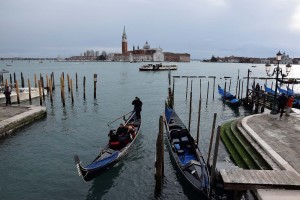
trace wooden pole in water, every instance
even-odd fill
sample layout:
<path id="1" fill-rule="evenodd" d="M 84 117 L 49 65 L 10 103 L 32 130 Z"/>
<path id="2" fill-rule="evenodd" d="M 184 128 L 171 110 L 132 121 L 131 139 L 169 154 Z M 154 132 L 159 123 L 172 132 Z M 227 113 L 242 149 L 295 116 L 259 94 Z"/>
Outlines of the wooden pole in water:
<path id="1" fill-rule="evenodd" d="M 86 87 L 85 89 L 86 83 L 86 78 L 84 75 L 83 82 L 83 92 L 84 100 L 86 97 Z"/>
<path id="2" fill-rule="evenodd" d="M 164 117 L 160 116 L 159 121 L 159 132 L 157 138 L 156 147 L 156 151 L 155 172 L 155 195 L 159 195 L 161 193 L 162 187 L 162 182 L 164 174 L 164 158 L 163 153 L 164 155 L 163 140 L 163 118 Z"/>
<path id="3" fill-rule="evenodd" d="M 17 99 L 17 103 L 20 104 L 20 93 L 18 92 L 20 92 L 18 84 L 18 82 L 16 79 L 16 87 Z"/>
<path id="4" fill-rule="evenodd" d="M 34 78 L 35 88 L 37 88 L 37 79 L 36 74 L 34 74 Z"/>
<path id="5" fill-rule="evenodd" d="M 236 90 L 235 95 L 237 99 L 238 97 L 238 83 L 239 83 L 237 79 L 236 86 Z"/>
<path id="6" fill-rule="evenodd" d="M 216 77 L 214 77 L 213 88 L 213 99 L 214 101 L 215 88 L 215 81 Z"/>
<path id="7" fill-rule="evenodd" d="M 224 104 L 226 99 L 226 92 L 227 94 L 226 89 L 227 82 L 225 78 L 224 92 L 223 101 Z"/>
<path id="8" fill-rule="evenodd" d="M 70 79 L 70 83 L 71 95 L 72 105 L 74 102 L 73 89 L 73 84 L 72 79 Z"/>
<path id="9" fill-rule="evenodd" d="M 202 92 L 202 79 L 200 77 L 200 99 L 202 99 L 202 94 L 201 96 Z"/>
<path id="10" fill-rule="evenodd" d="M 30 105 L 32 103 L 31 90 L 30 80 L 28 78 L 28 85 L 29 95 L 29 99 Z"/>
<path id="11" fill-rule="evenodd" d="M 240 99 L 240 91 L 241 79 L 239 79 L 238 82 L 238 99 Z"/>
<path id="12" fill-rule="evenodd" d="M 97 78 L 97 74 L 94 74 L 94 99 L 96 99 L 96 88 Z"/>
<path id="13" fill-rule="evenodd" d="M 208 102 L 209 88 L 209 80 L 208 82 L 207 93 L 206 103 L 206 107 L 207 109 Z"/>
<path id="14" fill-rule="evenodd" d="M 250 71 L 251 73 L 250 69 L 248 69 L 247 78 L 246 94 L 246 104 L 248 107 L 248 101 L 249 97 L 248 99 L 249 94 L 248 96 L 249 92 L 249 81 Z"/>
<path id="15" fill-rule="evenodd" d="M 173 86 L 172 91 L 173 97 L 174 99 L 175 86 L 175 77 L 173 77 Z"/>
<path id="16" fill-rule="evenodd" d="M 10 73 L 10 85 L 12 85 L 12 75 Z"/>
<path id="17" fill-rule="evenodd" d="M 199 100 L 198 114 L 197 129 L 197 135 L 196 142 L 198 146 L 200 139 L 200 123 L 201 109 L 201 97 Z"/>
<path id="18" fill-rule="evenodd" d="M 49 81 L 48 74 L 46 74 L 46 88 L 48 92 L 49 90 Z"/>
<path id="19" fill-rule="evenodd" d="M 67 74 L 67 78 L 68 88 L 68 92 L 70 92 L 70 79 L 69 74 Z"/>
<path id="20" fill-rule="evenodd" d="M 22 71 L 21 73 L 21 85 L 23 89 L 24 87 L 24 79 Z"/>
<path id="21" fill-rule="evenodd" d="M 243 82 L 242 80 L 242 84 L 241 95 L 241 99 L 243 99 Z"/>
<path id="22" fill-rule="evenodd" d="M 187 99 L 188 87 L 188 78 L 187 76 L 187 80 L 186 91 L 186 101 Z"/>
<path id="23" fill-rule="evenodd" d="M 77 71 L 76 74 L 76 91 L 78 88 L 78 80 Z"/>
<path id="24" fill-rule="evenodd" d="M 213 142 L 214 137 L 215 127 L 217 115 L 217 113 L 214 113 L 214 115 L 212 129 L 210 141 L 207 160 L 207 165 L 211 164 L 210 163 L 211 150 Z"/>
<path id="25" fill-rule="evenodd" d="M 64 79 L 62 74 L 60 81 L 61 79 L 61 94 L 63 106 L 65 106 L 65 100 L 64 87 Z"/>
<path id="26" fill-rule="evenodd" d="M 215 175 L 216 165 L 218 154 L 219 145 L 220 137 L 221 130 L 221 126 L 218 126 L 217 128 L 217 132 L 215 146 L 213 161 L 212 167 L 211 170 L 211 185 L 214 185 Z"/>
<path id="27" fill-rule="evenodd" d="M 49 89 L 50 95 L 50 99 L 51 105 L 53 103 L 52 90 L 53 89 L 52 86 L 52 75 L 51 78 L 49 80 Z"/>
<path id="28" fill-rule="evenodd" d="M 168 70 L 168 76 L 169 86 L 171 86 L 171 70 Z"/>
<path id="29" fill-rule="evenodd" d="M 41 86 L 43 99 L 45 102 L 45 98 L 44 85 L 44 81 L 43 76 L 39 77 L 42 78 L 40 80 L 41 82 Z"/>
<path id="30" fill-rule="evenodd" d="M 14 83 L 16 83 L 16 75 L 14 71 Z"/>
<path id="31" fill-rule="evenodd" d="M 42 107 L 42 91 L 41 93 L 42 87 L 41 80 L 38 80 L 38 87 L 40 100 L 40 104 Z"/>
<path id="32" fill-rule="evenodd" d="M 54 72 L 52 72 L 52 90 L 55 90 L 55 83 L 54 76 Z"/>
<path id="33" fill-rule="evenodd" d="M 190 133 L 191 122 L 191 118 L 192 106 L 192 86 L 193 80 L 191 80 L 191 84 L 190 99 L 189 114 L 189 118 L 188 129 Z"/>

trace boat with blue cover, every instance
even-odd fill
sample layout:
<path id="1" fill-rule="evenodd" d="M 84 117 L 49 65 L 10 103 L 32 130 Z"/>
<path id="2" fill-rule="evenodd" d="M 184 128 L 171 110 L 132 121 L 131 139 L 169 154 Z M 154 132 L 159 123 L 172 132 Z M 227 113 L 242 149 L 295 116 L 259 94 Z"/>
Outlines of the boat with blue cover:
<path id="1" fill-rule="evenodd" d="M 265 92 L 271 94 L 275 94 L 275 91 L 271 88 L 267 87 L 266 84 L 264 84 Z"/>
<path id="2" fill-rule="evenodd" d="M 79 176 L 81 176 L 84 181 L 90 181 L 103 172 L 112 167 L 126 154 L 132 145 L 135 141 L 140 132 L 141 119 L 137 119 L 135 111 L 132 111 L 128 119 L 124 121 L 124 126 L 128 131 L 122 133 L 118 133 L 115 129 L 109 131 L 109 141 L 105 148 L 101 151 L 99 155 L 88 165 L 84 167 L 81 164 L 79 157 L 76 155 L 74 157 L 78 172 Z"/>
<path id="3" fill-rule="evenodd" d="M 193 138 L 188 130 L 176 113 L 174 109 L 172 108 L 166 103 L 165 112 L 165 126 L 167 137 L 168 144 L 172 158 L 175 162 L 178 170 L 193 188 L 200 192 L 208 198 L 210 191 L 210 178 L 207 166 L 198 146 L 195 142 Z"/>
<path id="4" fill-rule="evenodd" d="M 236 99 L 236 96 L 231 94 L 231 93 L 226 91 L 226 93 L 218 84 L 218 91 L 224 101 L 228 104 L 234 106 L 239 106 L 240 104 L 240 103 L 239 99 Z"/>

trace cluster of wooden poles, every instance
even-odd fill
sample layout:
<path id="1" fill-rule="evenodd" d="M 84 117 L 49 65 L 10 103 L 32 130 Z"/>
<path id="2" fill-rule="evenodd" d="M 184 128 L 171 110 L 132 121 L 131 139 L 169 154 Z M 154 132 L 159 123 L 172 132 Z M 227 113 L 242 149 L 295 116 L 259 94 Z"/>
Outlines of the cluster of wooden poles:
<path id="1" fill-rule="evenodd" d="M 48 74 L 46 74 L 46 86 L 44 83 L 44 78 L 40 73 L 40 78 L 38 81 L 35 73 L 34 76 L 34 87 L 39 89 L 40 106 L 41 105 L 42 105 L 45 100 L 45 88 L 50 95 L 50 99 L 51 105 L 53 102 L 53 90 L 55 90 L 55 88 L 54 73 L 52 72 L 49 79 Z M 4 85 L 4 81 L 3 79 L 2 85 L 8 86 L 9 85 L 15 88 L 17 95 L 17 103 L 20 104 L 20 92 L 19 83 L 17 79 L 16 80 L 16 75 L 14 72 L 13 76 L 14 78 L 14 82 L 13 82 L 11 73 L 10 75 L 10 80 L 9 82 L 7 78 Z M 61 94 L 61 98 L 63 106 L 65 106 L 65 83 L 64 72 L 63 72 L 60 77 Z M 71 94 L 71 100 L 72 104 L 74 103 L 73 82 L 68 73 L 67 78 L 68 90 Z M 29 103 L 32 104 L 32 100 L 30 79 L 28 79 Z M 86 97 L 86 78 L 84 75 L 83 80 L 83 94 L 84 100 Z M 96 98 L 96 92 L 97 74 L 94 74 L 94 98 Z M 25 87 L 23 74 L 21 71 L 21 87 L 23 88 Z M 78 89 L 78 76 L 76 72 L 75 76 L 76 90 Z"/>

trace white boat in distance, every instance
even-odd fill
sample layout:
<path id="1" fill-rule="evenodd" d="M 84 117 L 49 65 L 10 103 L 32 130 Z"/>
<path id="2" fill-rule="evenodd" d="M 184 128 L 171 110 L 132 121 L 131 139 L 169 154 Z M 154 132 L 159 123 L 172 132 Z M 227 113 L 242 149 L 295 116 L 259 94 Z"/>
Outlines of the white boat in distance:
<path id="1" fill-rule="evenodd" d="M 20 102 L 24 101 L 29 100 L 29 88 L 19 88 L 19 98 Z M 37 88 L 31 88 L 31 99 L 32 99 L 36 98 L 40 96 L 39 93 L 39 89 Z M 17 101 L 17 94 L 15 90 L 12 90 L 11 93 L 10 98 L 11 96 L 11 103 L 16 103 Z M 6 99 L 5 96 L 2 91 L 0 94 L 0 104 L 6 103 Z M 45 96 L 47 94 L 47 90 L 45 89 L 44 88 L 44 92 Z M 41 94 L 43 94 L 42 92 L 41 90 Z"/>
<path id="2" fill-rule="evenodd" d="M 164 65 L 161 63 L 157 64 L 148 64 L 144 65 L 139 68 L 140 71 L 157 71 L 172 70 L 177 70 L 177 65 Z"/>

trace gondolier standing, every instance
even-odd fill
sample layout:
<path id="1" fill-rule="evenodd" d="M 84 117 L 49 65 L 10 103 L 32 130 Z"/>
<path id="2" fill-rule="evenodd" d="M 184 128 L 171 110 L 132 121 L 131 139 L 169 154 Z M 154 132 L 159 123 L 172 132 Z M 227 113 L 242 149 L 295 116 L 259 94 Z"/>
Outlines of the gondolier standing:
<path id="1" fill-rule="evenodd" d="M 132 105 L 134 105 L 134 110 L 136 113 L 137 119 L 141 119 L 141 117 L 140 113 L 142 110 L 142 106 L 143 104 L 141 100 L 137 97 L 134 97 L 136 98 L 132 101 Z"/>

